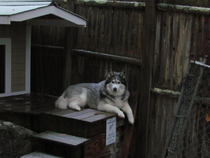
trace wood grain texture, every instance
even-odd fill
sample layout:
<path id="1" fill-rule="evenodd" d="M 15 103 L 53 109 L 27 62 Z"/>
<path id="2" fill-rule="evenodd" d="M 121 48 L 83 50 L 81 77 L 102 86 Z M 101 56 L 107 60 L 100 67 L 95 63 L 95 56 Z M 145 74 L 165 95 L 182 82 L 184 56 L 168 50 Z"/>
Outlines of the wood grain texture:
<path id="1" fill-rule="evenodd" d="M 46 130 L 64 133 L 89 138 L 104 132 L 106 131 L 106 119 L 113 117 L 117 117 L 116 113 L 108 113 L 103 111 L 99 111 L 94 109 L 82 109 L 81 111 L 77 111 L 69 109 L 61 109 L 55 108 L 54 104 L 57 97 L 46 96 L 42 95 L 19 95 L 21 96 L 8 97 L 4 98 L 0 98 L 0 109 L 1 115 L 0 119 L 6 119 L 18 124 L 25 126 L 36 131 L 37 132 L 46 131 Z M 116 126 L 121 126 L 125 123 L 121 121 L 123 119 L 118 119 L 120 123 Z"/>
<path id="2" fill-rule="evenodd" d="M 209 15 L 210 13 L 210 9 L 205 7 L 188 6 L 184 5 L 175 5 L 162 3 L 158 3 L 160 4 L 157 4 L 158 9 L 161 10 L 165 11 L 180 12 L 185 13 L 196 14 L 200 14 Z"/>
<path id="3" fill-rule="evenodd" d="M 84 138 L 74 136 L 61 133 L 54 132 L 50 131 L 45 131 L 47 132 L 39 133 L 40 134 L 33 136 L 37 138 L 37 139 L 41 139 L 55 142 L 63 144 L 70 146 L 78 146 L 85 143 L 85 142 L 89 140 Z"/>
<path id="4" fill-rule="evenodd" d="M 135 127 L 135 124 L 132 125 L 128 123 L 126 125 L 125 132 L 123 140 L 122 151 L 121 149 L 121 154 L 120 158 L 128 158 L 130 155 L 130 151 L 131 145 L 133 141 L 133 135 Z M 134 123 L 137 116 L 137 114 L 138 98 L 139 94 L 138 92 L 134 92 L 130 95 L 132 96 L 132 101 L 131 106 L 132 104 L 132 109 L 134 117 Z"/>
<path id="5" fill-rule="evenodd" d="M 180 5 L 193 6 L 204 7 L 208 7 L 210 6 L 210 2 L 206 0 L 159 0 L 159 3 L 164 3 L 173 4 Z"/>
<path id="6" fill-rule="evenodd" d="M 88 19 L 87 25 L 87 29 L 79 29 L 78 34 L 78 42 L 76 48 L 93 51 L 100 52 L 117 55 L 125 56 L 129 57 L 140 58 L 142 50 L 141 39 L 143 29 L 142 25 L 143 19 L 143 10 L 132 10 L 128 8 L 122 8 L 103 7 L 103 8 L 91 6 L 83 6 L 77 5 L 76 12 L 81 15 Z"/>
<path id="7" fill-rule="evenodd" d="M 141 108 L 138 109 L 138 114 L 139 116 L 137 120 L 138 125 L 137 130 L 140 132 L 135 136 L 139 139 L 137 140 L 135 145 L 139 147 L 135 149 L 135 154 L 140 156 L 138 157 L 147 158 L 146 154 L 148 150 L 147 146 L 148 142 L 148 132 L 149 128 L 148 123 L 148 118 L 149 118 L 148 114 L 150 110 L 151 93 L 150 90 L 152 86 L 152 74 L 153 60 L 155 52 L 155 43 L 156 23 L 157 13 L 156 9 L 156 5 L 157 1 L 151 0 L 146 0 L 145 14 L 143 18 L 148 19 L 144 21 L 144 32 L 143 37 L 144 41 L 143 46 L 142 61 L 141 82 L 144 84 L 140 84 L 141 93 L 140 94 L 141 99 L 140 102 Z"/>
<path id="8" fill-rule="evenodd" d="M 36 136 L 38 145 L 36 145 L 38 151 L 44 151 L 50 154 L 58 155 L 66 157 L 84 157 L 83 153 L 87 157 L 91 157 L 96 154 L 98 158 L 99 157 L 119 157 L 121 149 L 122 142 L 124 131 L 123 124 L 124 126 L 124 119 L 117 118 L 117 138 L 116 143 L 112 144 L 108 146 L 105 145 L 106 135 L 106 121 L 108 118 L 117 117 L 114 113 L 109 113 L 92 109 L 82 109 L 81 111 L 77 111 L 69 109 L 59 109 L 54 107 L 54 103 L 57 97 L 38 95 L 22 95 L 10 97 L 0 98 L 0 119 L 14 122 L 15 123 L 26 127 L 36 132 L 42 132 Z M 133 106 L 134 101 L 132 101 L 130 106 Z M 54 131 L 52 132 L 44 132 L 42 131 Z"/>
<path id="9" fill-rule="evenodd" d="M 125 70 L 127 74 L 130 91 L 140 90 L 141 95 L 140 99 L 145 100 L 145 86 L 150 80 L 144 78 L 148 72 L 148 66 L 152 63 L 152 88 L 156 87 L 160 89 L 166 89 L 174 91 L 180 91 L 184 75 L 190 58 L 193 59 L 198 60 L 205 55 L 210 53 L 210 47 L 209 43 L 210 35 L 210 31 L 209 27 L 210 21 L 209 16 L 201 13 L 180 12 L 176 9 L 172 11 L 166 10 L 158 10 L 154 21 L 150 19 L 154 17 L 149 15 L 155 10 L 149 9 L 146 17 L 144 9 L 123 8 L 111 6 L 99 7 L 102 5 L 82 4 L 78 3 L 75 8 L 75 12 L 87 18 L 87 28 L 80 28 L 72 40 L 76 40 L 75 49 L 81 49 L 90 51 L 140 59 L 144 62 L 144 71 L 141 70 L 142 66 L 133 66 L 129 64 L 110 61 L 84 55 L 73 56 L 71 60 L 71 75 L 68 79 L 68 83 L 72 84 L 84 82 L 98 82 L 104 79 L 110 68 L 118 71 Z M 139 143 L 132 143 L 131 153 L 133 157 L 139 154 L 141 147 L 147 148 L 147 153 L 142 155 L 148 157 L 159 157 L 163 148 L 170 124 L 176 105 L 177 99 L 170 96 L 161 95 L 152 93 L 149 106 L 143 106 L 140 101 L 138 112 L 138 116 L 137 120 L 141 120 L 136 124 L 134 136 Z M 44 50 L 41 50 L 37 56 L 36 51 L 33 52 L 36 63 L 32 70 L 37 72 L 32 79 L 35 92 L 49 92 L 58 95 L 62 94 L 61 85 L 61 77 L 60 73 L 63 67 L 62 63 L 56 63 L 57 68 L 53 68 L 56 73 L 50 72 L 53 74 L 59 74 L 54 80 L 50 80 L 46 77 L 50 74 L 47 68 L 41 69 L 40 60 L 43 65 L 45 63 L 42 57 Z M 35 43 L 60 45 L 64 47 L 65 39 L 65 31 L 44 28 L 40 33 L 34 26 L 34 32 L 32 40 Z M 209 1 L 203 0 L 160 0 L 157 2 L 162 3 L 180 5 L 187 5 L 203 7 L 209 7 Z M 143 36 L 153 21 L 156 23 L 149 37 Z M 154 50 L 154 57 L 149 61 L 151 51 L 147 50 L 148 54 L 144 54 L 144 46 Z M 143 145 L 145 130 L 148 125 L 148 135 L 147 146 Z M 60 54 L 58 50 L 56 55 L 51 58 L 57 58 L 61 62 L 65 57 L 60 58 Z M 155 42 L 146 38 L 155 37 Z M 150 107 L 149 113 L 146 117 L 145 115 Z M 209 58 L 206 64 L 210 64 Z M 147 86 L 147 94 L 150 93 Z M 43 77 L 46 71 L 47 76 Z M 47 31 L 52 31 L 48 35 Z M 146 124 L 141 124 L 142 120 Z M 51 57 L 49 52 L 48 58 Z M 51 84 L 46 83 L 47 81 Z"/>
<path id="10" fill-rule="evenodd" d="M 116 142 L 107 146 L 106 145 L 106 133 L 102 133 L 94 137 L 86 143 L 85 148 L 85 158 L 91 158 L 95 157 L 100 158 L 111 158 L 111 157 L 115 158 L 120 157 L 121 149 L 122 147 L 123 131 L 121 128 L 118 128 L 116 132 Z"/>

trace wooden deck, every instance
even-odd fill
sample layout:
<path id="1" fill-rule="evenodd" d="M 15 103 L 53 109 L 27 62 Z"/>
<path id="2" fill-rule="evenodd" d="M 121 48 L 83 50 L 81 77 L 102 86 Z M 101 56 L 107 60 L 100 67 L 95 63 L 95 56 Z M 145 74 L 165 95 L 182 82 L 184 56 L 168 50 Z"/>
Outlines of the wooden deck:
<path id="1" fill-rule="evenodd" d="M 0 98 L 0 120 L 9 121 L 30 129 L 38 133 L 40 133 L 33 137 L 35 138 L 33 150 L 34 152 L 25 157 L 31 156 L 32 157 L 37 155 L 45 155 L 45 157 L 50 157 L 48 154 L 55 156 L 80 158 L 87 157 L 98 157 L 103 158 L 112 156 L 115 157 L 120 157 L 121 147 L 123 151 L 121 157 L 126 157 L 129 153 L 129 149 L 133 133 L 134 126 L 127 124 L 125 132 L 126 132 L 126 141 L 122 144 L 122 140 L 124 133 L 124 125 L 127 119 L 119 119 L 116 114 L 104 112 L 92 109 L 82 109 L 81 111 L 77 111 L 70 109 L 59 109 L 54 106 L 54 102 L 56 101 L 57 97 L 33 94 L 23 95 Z M 117 138 L 116 143 L 107 146 L 105 145 L 106 133 L 106 120 L 113 117 L 117 117 Z M 134 118 L 136 115 L 137 104 L 138 98 L 138 93 L 131 93 L 131 100 L 130 104 L 134 112 Z"/>
<path id="2" fill-rule="evenodd" d="M 0 119 L 13 122 L 19 125 L 24 126 L 36 132 L 40 132 L 48 130 L 65 133 L 88 138 L 98 134 L 104 132 L 106 128 L 105 126 L 105 122 L 107 118 L 116 117 L 116 114 L 103 112 L 97 110 L 91 109 L 82 109 L 81 111 L 77 111 L 69 109 L 59 109 L 54 106 L 54 102 L 58 98 L 56 97 L 41 95 L 29 94 L 31 95 L 24 95 L 8 97 L 0 98 Z M 124 122 L 118 121 L 120 125 Z"/>
<path id="3" fill-rule="evenodd" d="M 29 95 L 22 95 L 7 97 L 0 98 L 0 111 L 3 112 L 16 112 L 32 114 L 38 114 L 54 108 L 54 103 L 56 99 L 56 97 L 47 96 L 43 95 L 27 94 Z"/>

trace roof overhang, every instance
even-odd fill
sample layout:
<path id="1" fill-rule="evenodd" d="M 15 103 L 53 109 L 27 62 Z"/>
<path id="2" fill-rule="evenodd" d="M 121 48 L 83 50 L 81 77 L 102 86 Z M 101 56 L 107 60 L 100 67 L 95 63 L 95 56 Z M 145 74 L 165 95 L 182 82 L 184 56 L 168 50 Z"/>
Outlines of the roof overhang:
<path id="1" fill-rule="evenodd" d="M 21 22 L 26 21 L 30 24 L 35 25 L 64 26 L 82 27 L 86 27 L 86 19 L 74 13 L 64 9 L 58 6 L 53 2 L 10 2 L 6 1 L 8 2 L 3 1 L 5 2 L 0 2 L 0 24 L 3 24 L 8 25 L 12 23 L 10 22 Z"/>

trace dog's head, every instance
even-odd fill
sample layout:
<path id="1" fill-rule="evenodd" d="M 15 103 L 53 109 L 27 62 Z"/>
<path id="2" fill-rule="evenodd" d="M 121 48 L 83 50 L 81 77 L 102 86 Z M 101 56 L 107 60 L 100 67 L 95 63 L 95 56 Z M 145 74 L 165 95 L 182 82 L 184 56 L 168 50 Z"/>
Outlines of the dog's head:
<path id="1" fill-rule="evenodd" d="M 121 96 L 125 93 L 127 86 L 127 84 L 125 72 L 124 70 L 120 72 L 115 72 L 111 70 L 110 70 L 109 74 L 107 76 L 105 84 L 107 92 L 111 95 L 116 96 Z"/>

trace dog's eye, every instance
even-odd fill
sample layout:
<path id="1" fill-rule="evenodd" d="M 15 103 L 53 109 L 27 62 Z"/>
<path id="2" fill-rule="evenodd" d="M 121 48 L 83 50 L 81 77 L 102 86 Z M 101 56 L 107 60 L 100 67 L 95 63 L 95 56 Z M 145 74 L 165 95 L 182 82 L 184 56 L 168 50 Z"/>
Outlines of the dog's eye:
<path id="1" fill-rule="evenodd" d="M 112 81 L 112 83 L 115 83 L 115 81 Z"/>
<path id="2" fill-rule="evenodd" d="M 118 84 L 120 84 L 119 80 L 117 83 Z"/>

